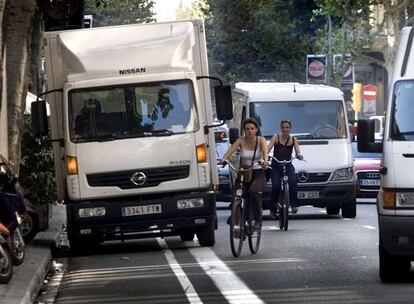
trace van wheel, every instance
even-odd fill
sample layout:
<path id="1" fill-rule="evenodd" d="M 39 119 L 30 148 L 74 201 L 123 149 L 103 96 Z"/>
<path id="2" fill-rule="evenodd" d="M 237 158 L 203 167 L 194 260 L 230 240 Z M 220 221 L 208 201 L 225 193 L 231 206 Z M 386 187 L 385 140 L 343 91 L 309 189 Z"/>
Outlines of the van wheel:
<path id="1" fill-rule="evenodd" d="M 411 261 L 408 259 L 396 256 L 393 256 L 388 253 L 380 242 L 379 247 L 379 272 L 380 278 L 383 283 L 392 282 L 399 280 L 404 279 L 404 276 L 408 274 L 410 270 L 411 266 Z"/>
<path id="2" fill-rule="evenodd" d="M 326 210 L 328 215 L 338 215 L 340 211 L 340 206 L 336 205 L 328 205 L 330 206 L 326 206 Z"/>
<path id="3" fill-rule="evenodd" d="M 197 237 L 201 246 L 204 247 L 209 247 L 214 246 L 215 242 L 215 231 L 214 226 L 211 222 L 208 226 L 204 227 L 197 231 Z"/>
<path id="4" fill-rule="evenodd" d="M 194 238 L 194 232 L 190 231 L 181 231 L 179 235 L 181 240 L 184 242 L 185 241 L 192 241 Z"/>
<path id="5" fill-rule="evenodd" d="M 26 212 L 28 213 L 23 214 L 22 218 L 22 222 L 20 226 L 20 229 L 25 243 L 28 243 L 35 237 L 39 230 L 39 222 L 37 214 L 30 211 Z"/>
<path id="6" fill-rule="evenodd" d="M 356 199 L 353 199 L 353 200 L 343 205 L 342 206 L 342 216 L 345 218 L 355 218 L 356 216 Z"/>

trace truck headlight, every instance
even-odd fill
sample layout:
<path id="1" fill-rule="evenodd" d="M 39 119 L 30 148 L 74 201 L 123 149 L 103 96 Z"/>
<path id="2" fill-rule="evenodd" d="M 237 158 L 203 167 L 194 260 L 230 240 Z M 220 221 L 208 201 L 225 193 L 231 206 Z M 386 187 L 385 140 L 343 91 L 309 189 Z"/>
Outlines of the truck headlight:
<path id="1" fill-rule="evenodd" d="M 349 168 L 336 169 L 331 180 L 332 181 L 338 181 L 349 180 L 353 178 L 354 172 L 353 167 L 347 167 Z"/>
<path id="2" fill-rule="evenodd" d="M 191 199 L 186 199 L 178 200 L 177 203 L 177 208 L 180 209 L 199 208 L 203 207 L 204 206 L 204 202 L 203 198 L 193 198 Z"/>
<path id="3" fill-rule="evenodd" d="M 106 208 L 104 207 L 96 207 L 94 208 L 83 208 L 79 209 L 78 213 L 80 218 L 92 217 L 106 216 Z"/>

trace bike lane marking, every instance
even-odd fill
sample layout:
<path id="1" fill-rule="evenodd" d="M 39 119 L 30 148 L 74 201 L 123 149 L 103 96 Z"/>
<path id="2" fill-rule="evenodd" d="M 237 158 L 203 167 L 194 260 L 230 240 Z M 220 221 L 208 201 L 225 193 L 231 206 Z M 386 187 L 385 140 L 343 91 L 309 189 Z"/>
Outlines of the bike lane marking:
<path id="1" fill-rule="evenodd" d="M 264 303 L 253 291 L 249 289 L 247 285 L 209 248 L 205 247 L 201 248 L 192 248 L 188 249 L 203 270 L 212 280 L 221 293 L 230 304 L 260 304 Z"/>
<path id="2" fill-rule="evenodd" d="M 363 225 L 362 227 L 367 229 L 374 230 L 376 229 L 376 227 L 367 225 Z"/>
<path id="3" fill-rule="evenodd" d="M 201 304 L 203 303 L 191 282 L 176 259 L 173 253 L 169 248 L 165 240 L 157 237 L 157 241 L 165 256 L 170 267 L 173 271 L 178 280 L 181 285 L 188 300 L 192 304 Z"/>

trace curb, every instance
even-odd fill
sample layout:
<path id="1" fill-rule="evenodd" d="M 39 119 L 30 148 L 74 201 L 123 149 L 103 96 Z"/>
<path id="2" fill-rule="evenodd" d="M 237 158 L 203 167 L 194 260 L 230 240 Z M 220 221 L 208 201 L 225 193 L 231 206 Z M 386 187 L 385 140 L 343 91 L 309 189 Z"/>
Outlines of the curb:
<path id="1" fill-rule="evenodd" d="M 35 300 L 42 285 L 44 279 L 49 269 L 52 258 L 52 247 L 59 232 L 62 224 L 65 220 L 65 207 L 61 205 L 52 205 L 52 218 L 49 223 L 49 229 L 43 232 L 39 232 L 35 238 L 26 248 L 26 257 L 22 265 L 14 267 L 13 272 L 13 277 L 9 283 L 4 285 L 0 285 L 0 303 L 5 304 L 31 304 Z"/>

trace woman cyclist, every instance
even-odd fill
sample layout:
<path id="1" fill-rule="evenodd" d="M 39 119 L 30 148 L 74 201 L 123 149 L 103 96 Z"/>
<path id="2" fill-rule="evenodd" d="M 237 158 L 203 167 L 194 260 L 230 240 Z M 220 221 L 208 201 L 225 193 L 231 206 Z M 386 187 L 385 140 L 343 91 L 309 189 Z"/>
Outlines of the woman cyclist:
<path id="1" fill-rule="evenodd" d="M 273 156 L 280 161 L 285 160 L 291 160 L 293 148 L 295 149 L 295 153 L 298 159 L 303 160 L 297 138 L 290 135 L 291 127 L 291 122 L 287 120 L 282 120 L 280 126 L 282 134 L 274 134 L 268 145 L 268 151 L 271 151 L 273 146 Z M 276 202 L 279 197 L 281 186 L 281 176 L 283 173 L 281 165 L 272 160 L 272 172 L 271 176 L 272 182 L 272 202 Z M 286 165 L 286 171 L 289 181 L 289 193 L 290 201 L 293 207 L 297 194 L 296 190 L 297 184 L 296 180 L 295 169 L 292 163 Z M 276 209 L 275 203 L 272 207 L 274 214 Z"/>
<path id="2" fill-rule="evenodd" d="M 252 118 L 249 118 L 243 121 L 243 128 L 245 135 L 237 139 L 229 148 L 223 156 L 219 163 L 223 164 L 233 155 L 236 150 L 240 148 L 241 167 L 245 168 L 249 168 L 254 164 L 256 164 L 253 168 L 251 181 L 244 184 L 245 185 L 248 195 L 249 204 L 251 213 L 253 215 L 255 222 L 254 229 L 260 229 L 262 224 L 262 195 L 266 182 L 263 168 L 264 169 L 267 165 L 267 157 L 268 153 L 266 141 L 264 137 L 258 136 L 256 135 L 258 131 L 258 125 L 256 120 Z M 256 163 L 262 163 L 259 165 Z"/>

